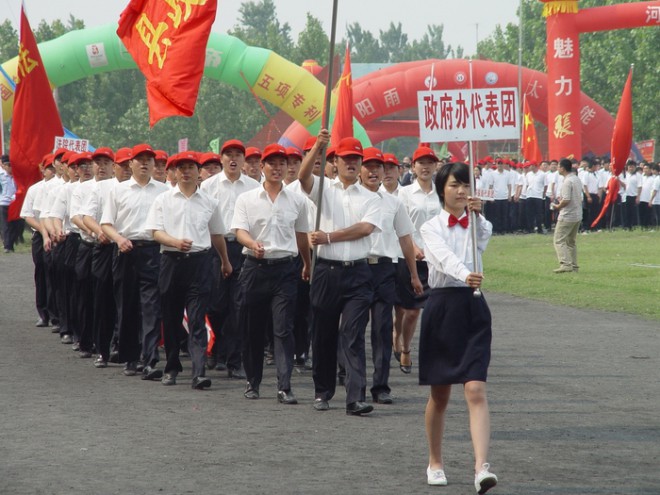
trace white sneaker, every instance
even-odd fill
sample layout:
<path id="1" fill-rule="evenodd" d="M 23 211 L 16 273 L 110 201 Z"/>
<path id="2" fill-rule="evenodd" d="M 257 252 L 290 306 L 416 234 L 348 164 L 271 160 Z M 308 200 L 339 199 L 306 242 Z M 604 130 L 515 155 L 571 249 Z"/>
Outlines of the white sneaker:
<path id="1" fill-rule="evenodd" d="M 494 487 L 497 483 L 497 478 L 495 474 L 489 472 L 490 467 L 489 463 L 484 463 L 481 470 L 475 475 L 475 487 L 479 495 L 483 495 L 490 489 Z"/>
<path id="2" fill-rule="evenodd" d="M 437 486 L 447 486 L 447 479 L 443 470 L 442 469 L 434 470 L 429 467 L 428 465 L 427 470 L 427 479 L 428 485 Z"/>

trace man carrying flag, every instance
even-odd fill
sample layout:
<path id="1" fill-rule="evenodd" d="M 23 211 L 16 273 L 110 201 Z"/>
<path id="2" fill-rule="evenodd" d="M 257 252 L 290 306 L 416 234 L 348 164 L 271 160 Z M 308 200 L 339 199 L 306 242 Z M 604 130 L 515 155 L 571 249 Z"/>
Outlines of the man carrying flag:
<path id="1" fill-rule="evenodd" d="M 336 110 L 331 132 L 331 136 L 330 147 L 335 148 L 342 139 L 348 137 L 353 137 L 353 115 L 352 111 L 353 107 L 350 49 L 347 43 L 343 71 L 337 87 L 337 101 Z"/>

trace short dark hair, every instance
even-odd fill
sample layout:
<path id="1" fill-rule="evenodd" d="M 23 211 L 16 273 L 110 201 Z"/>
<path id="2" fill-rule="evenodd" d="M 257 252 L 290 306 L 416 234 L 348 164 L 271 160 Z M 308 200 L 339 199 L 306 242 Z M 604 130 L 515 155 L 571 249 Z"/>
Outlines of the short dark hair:
<path id="1" fill-rule="evenodd" d="M 0 161 L 3 163 L 9 163 L 10 161 L 9 155 L 7 154 L 2 154 L 0 158 Z"/>
<path id="2" fill-rule="evenodd" d="M 559 167 L 567 172 L 571 172 L 572 170 L 572 164 L 571 160 L 565 158 L 559 161 Z"/>
<path id="3" fill-rule="evenodd" d="M 470 184 L 470 178 L 469 165 L 458 162 L 456 163 L 449 163 L 439 169 L 437 173 L 436 172 L 435 183 L 436 191 L 440 199 L 440 203 L 444 203 L 444 188 L 450 176 L 454 176 L 457 181 L 466 184 Z"/>

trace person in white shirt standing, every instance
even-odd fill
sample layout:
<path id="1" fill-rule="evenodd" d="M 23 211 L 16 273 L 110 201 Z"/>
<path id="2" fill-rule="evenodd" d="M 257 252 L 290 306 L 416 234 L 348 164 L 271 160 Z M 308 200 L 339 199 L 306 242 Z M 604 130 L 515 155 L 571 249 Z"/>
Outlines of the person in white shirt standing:
<path id="1" fill-rule="evenodd" d="M 542 234 L 546 233 L 543 225 L 544 211 L 544 199 L 546 191 L 545 178 L 545 172 L 539 169 L 538 165 L 534 161 L 530 165 L 530 170 L 526 174 L 527 189 L 526 190 L 526 204 L 528 215 L 528 228 L 531 233 L 535 228 L 537 233 Z"/>
<path id="2" fill-rule="evenodd" d="M 644 162 L 641 183 L 641 189 L 638 198 L 638 208 L 641 230 L 649 230 L 652 225 L 652 212 L 653 214 L 651 199 L 655 178 L 652 174 L 651 166 L 647 163 Z"/>
<path id="3" fill-rule="evenodd" d="M 654 180 L 652 188 L 651 197 L 649 202 L 649 206 L 653 211 L 652 225 L 657 229 L 660 225 L 660 165 L 656 163 L 652 165 L 653 174 Z"/>
<path id="4" fill-rule="evenodd" d="M 635 226 L 639 224 L 638 215 L 639 196 L 641 193 L 641 186 L 638 175 L 636 173 L 637 164 L 632 160 L 628 160 L 626 164 L 626 172 L 624 175 L 623 181 L 625 184 L 625 228 L 632 230 Z"/>
<path id="5" fill-rule="evenodd" d="M 162 305 L 163 336 L 165 345 L 166 361 L 162 384 L 168 386 L 175 384 L 178 374 L 183 371 L 179 356 L 181 345 L 179 334 L 185 312 L 188 324 L 188 350 L 190 354 L 192 367 L 192 388 L 200 390 L 211 387 L 211 380 L 205 376 L 205 367 L 207 343 L 206 311 L 213 281 L 211 270 L 211 247 L 216 249 L 222 261 L 221 269 L 226 277 L 231 273 L 231 267 L 227 255 L 224 237 L 226 230 L 219 207 L 219 202 L 200 190 L 197 184 L 201 165 L 197 153 L 188 151 L 176 154 L 169 159 L 167 167 L 176 169 L 177 185 L 156 197 L 149 210 L 146 221 L 146 229 L 151 231 L 155 240 L 161 244 L 161 259 L 158 282 Z"/>
<path id="6" fill-rule="evenodd" d="M 124 375 L 133 376 L 137 374 L 137 367 L 141 354 L 145 365 L 142 376 L 142 380 L 156 380 L 162 377 L 163 371 L 156 368 L 159 358 L 158 348 L 161 332 L 161 303 L 158 288 L 158 278 L 160 261 L 159 244 L 153 240 L 153 235 L 146 222 L 148 211 L 157 196 L 168 189 L 167 185 L 152 178 L 155 161 L 155 151 L 149 144 L 140 144 L 133 147 L 130 165 L 133 174 L 131 179 L 116 185 L 109 193 L 101 219 L 102 230 L 106 236 L 116 243 L 113 265 L 113 280 L 118 319 L 119 343 L 120 358 L 125 362 Z M 140 333 L 142 343 L 140 347 Z"/>
<path id="7" fill-rule="evenodd" d="M 559 172 L 564 178 L 560 195 L 561 199 L 558 204 L 552 204 L 553 209 L 559 212 L 554 234 L 554 245 L 560 266 L 553 272 L 558 273 L 578 272 L 576 241 L 577 234 L 582 218 L 582 198 L 583 192 L 582 183 L 578 177 L 572 173 L 572 165 L 570 160 L 562 159 L 559 164 Z"/>

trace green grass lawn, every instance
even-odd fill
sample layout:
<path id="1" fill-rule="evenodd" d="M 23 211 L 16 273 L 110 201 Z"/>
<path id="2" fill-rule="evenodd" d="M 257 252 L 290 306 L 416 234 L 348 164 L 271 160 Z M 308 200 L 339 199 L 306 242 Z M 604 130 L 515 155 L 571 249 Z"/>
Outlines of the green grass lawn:
<path id="1" fill-rule="evenodd" d="M 660 232 L 644 232 L 604 231 L 585 235 L 579 235 L 577 240 L 579 272 L 558 274 L 552 272 L 558 266 L 551 235 L 516 235 L 496 236 L 492 238 L 484 255 L 484 290 L 509 294 L 526 298 L 546 301 L 555 304 L 632 314 L 660 321 Z"/>

